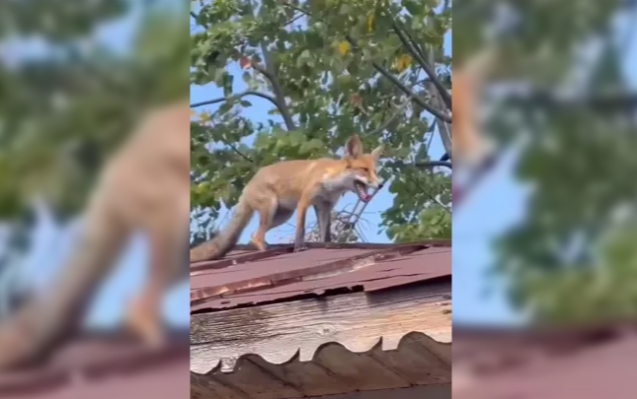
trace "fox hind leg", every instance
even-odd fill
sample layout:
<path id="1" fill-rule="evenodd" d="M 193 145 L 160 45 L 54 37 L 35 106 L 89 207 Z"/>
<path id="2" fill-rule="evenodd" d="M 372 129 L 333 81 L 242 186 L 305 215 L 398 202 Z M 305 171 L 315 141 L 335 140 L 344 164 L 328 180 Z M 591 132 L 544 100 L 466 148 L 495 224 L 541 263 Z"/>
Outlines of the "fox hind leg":
<path id="1" fill-rule="evenodd" d="M 167 290 L 180 279 L 187 278 L 189 269 L 188 232 L 189 224 L 184 223 L 189 207 L 189 195 L 186 195 L 182 202 L 178 205 L 173 217 L 158 218 L 156 216 L 146 230 L 148 234 L 150 250 L 150 266 L 148 275 L 143 288 L 128 308 L 126 320 L 128 325 L 142 340 L 147 346 L 155 348 L 163 345 L 166 339 L 165 330 L 161 311 L 163 298 Z"/>
<path id="2" fill-rule="evenodd" d="M 292 210 L 278 206 L 273 215 L 269 219 L 264 221 L 263 216 L 261 216 L 259 229 L 257 233 L 253 236 L 252 240 L 254 245 L 261 250 L 265 250 L 267 248 L 267 244 L 265 241 L 265 235 L 268 231 L 280 226 L 288 221 L 292 217 L 294 210 Z M 263 245 L 263 247 L 258 247 L 256 242 L 254 242 L 260 238 Z M 263 236 L 259 237 L 260 232 L 263 231 Z M 269 220 L 267 227 L 263 222 L 267 222 Z"/>
<path id="3" fill-rule="evenodd" d="M 145 285 L 139 295 L 134 298 L 128 309 L 127 318 L 128 325 L 138 334 L 145 344 L 151 347 L 160 347 L 165 342 L 165 333 L 161 315 L 161 303 L 170 280 L 170 275 L 174 267 L 173 262 L 178 261 L 174 253 L 175 243 L 170 241 L 168 232 L 151 232 L 150 243 L 150 269 Z"/>
<path id="4" fill-rule="evenodd" d="M 267 244 L 265 241 L 265 236 L 267 232 L 271 227 L 278 207 L 278 202 L 274 196 L 270 200 L 266 200 L 260 203 L 257 209 L 259 213 L 259 226 L 257 232 L 252 235 L 251 239 L 252 243 L 258 250 L 263 251 L 267 249 Z"/>

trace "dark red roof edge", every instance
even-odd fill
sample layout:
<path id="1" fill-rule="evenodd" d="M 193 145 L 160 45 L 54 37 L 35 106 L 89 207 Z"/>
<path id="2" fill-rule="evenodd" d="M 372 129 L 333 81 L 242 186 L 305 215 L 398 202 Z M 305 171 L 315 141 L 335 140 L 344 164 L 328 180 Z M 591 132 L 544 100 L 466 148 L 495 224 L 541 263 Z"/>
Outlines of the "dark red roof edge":
<path id="1" fill-rule="evenodd" d="M 189 328 L 170 330 L 166 347 L 155 351 L 141 347 L 128 351 L 122 356 L 101 361 L 97 359 L 91 359 L 87 364 L 67 367 L 46 365 L 38 367 L 31 367 L 26 370 L 0 373 L 0 397 L 7 395 L 25 395 L 25 397 L 72 383 L 76 374 L 91 378 L 113 373 L 133 373 L 137 371 L 148 369 L 179 359 L 189 357 Z M 97 341 L 102 340 L 124 344 L 131 343 L 132 337 L 127 333 L 119 331 L 95 331 L 81 334 L 74 339 L 70 346 L 79 341 Z"/>
<path id="2" fill-rule="evenodd" d="M 533 326 L 528 328 L 484 327 L 476 327 L 454 324 L 453 331 L 454 342 L 457 346 L 453 356 L 463 357 L 468 354 L 482 352 L 498 353 L 502 355 L 520 352 L 525 349 L 531 349 L 536 348 L 554 354 L 567 354 L 585 348 L 613 341 L 627 337 L 637 337 L 637 321 L 627 321 L 627 322 L 587 324 L 564 326 Z"/>
<path id="3" fill-rule="evenodd" d="M 293 252 L 294 244 L 271 244 L 266 251 L 259 251 L 249 243 L 248 245 L 236 245 L 234 250 L 251 251 L 247 254 L 244 254 L 229 258 L 225 258 L 220 260 L 196 262 L 190 265 L 191 272 L 224 268 L 233 265 L 251 262 Z M 452 247 L 452 240 L 424 240 L 418 242 L 394 244 L 392 243 L 333 243 L 309 242 L 305 244 L 308 249 L 387 249 L 389 250 L 404 247 L 410 247 L 416 245 L 423 245 L 431 247 Z"/>
<path id="4" fill-rule="evenodd" d="M 558 339 L 568 339 L 576 337 L 590 337 L 617 334 L 624 332 L 637 332 L 637 320 L 614 320 L 616 321 L 581 323 L 575 324 L 533 325 L 516 327 L 462 324 L 454 321 L 453 333 L 455 337 L 462 338 L 491 340 L 512 339 L 538 341 L 552 341 Z"/>
<path id="5" fill-rule="evenodd" d="M 403 256 L 424 249 L 435 247 L 436 243 L 426 242 L 425 243 L 394 245 L 386 246 L 374 251 L 367 252 L 337 261 L 297 270 L 273 274 L 263 277 L 246 279 L 228 284 L 214 286 L 193 290 L 190 293 L 191 305 L 201 303 L 211 298 L 224 294 L 229 294 L 248 291 L 263 288 L 261 287 L 275 285 L 279 286 L 294 283 L 305 277 L 318 273 L 330 272 L 347 269 L 357 262 L 372 258 L 377 261 L 390 259 L 396 257 Z M 231 264 L 241 263 L 245 256 L 239 256 L 230 260 Z M 191 276 L 195 273 L 202 271 L 205 266 L 202 265 L 199 270 L 191 270 Z M 214 264 L 208 267 L 215 269 L 218 267 Z"/>

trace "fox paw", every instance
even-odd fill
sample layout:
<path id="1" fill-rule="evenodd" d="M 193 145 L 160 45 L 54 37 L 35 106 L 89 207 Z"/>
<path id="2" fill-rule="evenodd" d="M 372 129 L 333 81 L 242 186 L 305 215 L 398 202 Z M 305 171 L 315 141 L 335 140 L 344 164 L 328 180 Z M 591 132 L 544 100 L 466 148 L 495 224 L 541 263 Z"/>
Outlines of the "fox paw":
<path id="1" fill-rule="evenodd" d="M 166 338 L 164 329 L 157 314 L 144 308 L 140 302 L 134 302 L 129 307 L 128 313 L 126 321 L 130 330 L 136 335 L 143 345 L 150 349 L 158 349 L 164 346 L 166 342 Z"/>

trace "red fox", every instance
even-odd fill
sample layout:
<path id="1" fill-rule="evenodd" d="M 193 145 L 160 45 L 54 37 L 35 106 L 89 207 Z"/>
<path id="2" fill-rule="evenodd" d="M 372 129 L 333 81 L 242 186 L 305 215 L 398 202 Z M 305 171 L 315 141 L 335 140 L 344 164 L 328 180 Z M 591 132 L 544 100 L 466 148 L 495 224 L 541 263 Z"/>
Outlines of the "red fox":
<path id="1" fill-rule="evenodd" d="M 112 268 L 132 233 L 139 231 L 147 233 L 150 241 L 150 271 L 147 284 L 128 309 L 127 324 L 146 344 L 154 347 L 163 344 L 164 337 L 160 314 L 161 300 L 166 289 L 180 277 L 185 277 L 187 268 L 186 251 L 189 225 L 190 109 L 188 102 L 183 101 L 151 113 L 144 118 L 131 138 L 111 159 L 101 174 L 96 189 L 92 194 L 85 212 L 84 231 L 73 254 L 60 277 L 45 295 L 21 308 L 0 327 L 0 370 L 33 361 L 45 356 L 78 325 L 85 307 L 97 286 Z"/>
<path id="2" fill-rule="evenodd" d="M 331 211 L 340 197 L 347 191 L 354 191 L 362 201 L 367 202 L 371 199 L 367 188 L 382 188 L 376 172 L 376 166 L 384 148 L 381 145 L 368 154 L 363 153 L 362 143 L 358 135 L 354 135 L 347 141 L 345 156 L 341 159 L 324 159 L 283 161 L 261 168 L 247 184 L 237 205 L 235 213 L 227 228 L 212 239 L 190 250 L 190 262 L 219 259 L 232 249 L 256 210 L 260 215 L 259 229 L 250 239 L 256 248 L 263 251 L 267 248 L 265 236 L 268 231 L 281 225 L 290 219 L 296 209 L 297 219 L 294 247 L 295 251 L 304 250 L 306 212 L 312 205 L 316 211 L 321 239 L 325 242 L 331 241 L 330 232 Z"/>
<path id="3" fill-rule="evenodd" d="M 479 97 L 486 76 L 495 61 L 496 49 L 489 47 L 471 58 L 453 73 L 453 120 L 454 136 L 452 142 L 454 160 L 458 160 L 462 164 L 473 167 L 477 166 L 487 158 L 492 146 L 480 130 L 477 115 Z"/>

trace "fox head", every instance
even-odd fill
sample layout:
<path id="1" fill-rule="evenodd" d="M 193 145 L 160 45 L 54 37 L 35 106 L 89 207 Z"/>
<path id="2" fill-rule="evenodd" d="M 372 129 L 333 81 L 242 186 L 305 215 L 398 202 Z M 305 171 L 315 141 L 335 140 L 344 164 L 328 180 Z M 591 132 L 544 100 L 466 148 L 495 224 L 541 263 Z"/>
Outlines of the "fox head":
<path id="1" fill-rule="evenodd" d="M 354 135 L 347 141 L 345 155 L 343 159 L 346 165 L 344 175 L 342 181 L 345 187 L 357 194 L 361 201 L 367 202 L 372 198 L 368 193 L 368 188 L 379 189 L 382 187 L 376 172 L 377 163 L 381 156 L 383 151 L 382 145 L 374 149 L 371 153 L 367 154 L 363 153 L 362 143 L 358 135 Z"/>

